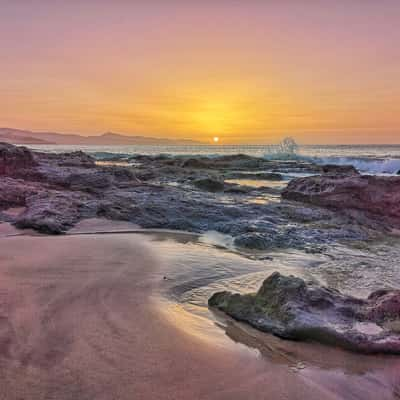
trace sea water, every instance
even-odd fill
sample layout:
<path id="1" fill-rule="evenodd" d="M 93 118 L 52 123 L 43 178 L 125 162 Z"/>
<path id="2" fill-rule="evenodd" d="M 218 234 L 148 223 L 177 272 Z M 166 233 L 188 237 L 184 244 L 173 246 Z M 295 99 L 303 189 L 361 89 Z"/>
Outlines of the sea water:
<path id="1" fill-rule="evenodd" d="M 276 145 L 203 145 L 177 146 L 133 145 L 117 146 L 51 145 L 30 145 L 31 148 L 48 152 L 64 152 L 80 150 L 87 152 L 99 160 L 114 158 L 118 160 L 127 159 L 137 154 L 150 155 L 187 156 L 201 156 L 214 157 L 224 155 L 243 154 L 270 159 L 281 159 L 306 160 L 321 164 L 354 165 L 360 172 L 374 174 L 397 174 L 400 170 L 400 145 L 297 145 L 289 142 L 287 146 L 283 143 Z"/>

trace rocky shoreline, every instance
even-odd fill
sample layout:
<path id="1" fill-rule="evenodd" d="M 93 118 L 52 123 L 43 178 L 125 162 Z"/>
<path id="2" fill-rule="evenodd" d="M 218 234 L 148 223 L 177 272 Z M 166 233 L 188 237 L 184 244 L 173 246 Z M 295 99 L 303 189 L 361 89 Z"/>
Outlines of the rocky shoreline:
<path id="1" fill-rule="evenodd" d="M 399 213 L 397 200 L 400 178 L 378 178 L 361 176 L 350 168 L 324 167 L 301 161 L 271 161 L 245 155 L 223 156 L 214 158 L 196 157 L 137 156 L 130 160 L 132 166 L 100 165 L 90 156 L 82 152 L 55 154 L 37 152 L 7 144 L 0 144 L 0 220 L 10 222 L 19 228 L 31 228 L 44 233 L 61 234 L 83 219 L 97 217 L 133 222 L 144 228 L 162 228 L 198 232 L 213 230 L 233 236 L 237 247 L 262 250 L 285 247 L 310 248 L 338 240 L 366 240 L 397 224 Z M 315 176 L 291 180 L 279 201 L 280 190 L 274 187 L 262 186 L 255 187 L 226 182 L 230 179 L 252 176 L 254 180 L 279 181 L 285 173 L 312 173 Z M 379 195 L 385 188 L 385 207 L 374 217 L 370 204 L 365 202 L 373 188 L 378 208 Z M 349 197 L 358 195 L 361 183 L 366 187 L 364 198 L 349 204 Z M 23 207 L 24 211 L 17 215 L 10 215 L 5 211 L 11 207 Z M 383 224 L 379 219 L 383 216 L 392 218 Z M 328 196 L 334 184 L 338 191 Z M 252 200 L 259 197 L 267 200 L 259 203 Z"/>

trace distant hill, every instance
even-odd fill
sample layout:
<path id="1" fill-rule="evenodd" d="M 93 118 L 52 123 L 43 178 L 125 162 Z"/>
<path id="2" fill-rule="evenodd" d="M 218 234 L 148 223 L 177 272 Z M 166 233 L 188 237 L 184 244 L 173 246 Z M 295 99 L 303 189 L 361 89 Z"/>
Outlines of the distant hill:
<path id="1" fill-rule="evenodd" d="M 18 134 L 14 134 L 14 130 L 6 128 L 0 128 L 0 142 L 3 142 L 15 144 L 50 144 L 50 142 L 34 137 L 30 136 L 30 132 L 24 131 L 18 131 Z"/>
<path id="2" fill-rule="evenodd" d="M 35 132 L 24 130 L 9 128 L 0 128 L 0 142 L 5 142 L 15 144 L 41 144 L 64 145 L 194 145 L 202 144 L 202 142 L 182 139 L 170 139 L 139 136 L 130 136 L 109 132 L 96 136 L 84 136 L 76 134 L 64 134 L 53 132 Z"/>

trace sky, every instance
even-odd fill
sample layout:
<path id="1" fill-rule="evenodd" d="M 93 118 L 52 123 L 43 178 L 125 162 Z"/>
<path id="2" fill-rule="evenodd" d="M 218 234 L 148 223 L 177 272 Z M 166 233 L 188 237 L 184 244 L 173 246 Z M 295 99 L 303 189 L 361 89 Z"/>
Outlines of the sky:
<path id="1" fill-rule="evenodd" d="M 222 143 L 275 143 L 288 134 L 302 144 L 400 143 L 400 1 L 396 0 L 146 0 L 0 0 L 0 126 L 91 135 L 109 131 L 130 134 L 174 138 L 188 138 L 207 142 L 217 135 Z"/>

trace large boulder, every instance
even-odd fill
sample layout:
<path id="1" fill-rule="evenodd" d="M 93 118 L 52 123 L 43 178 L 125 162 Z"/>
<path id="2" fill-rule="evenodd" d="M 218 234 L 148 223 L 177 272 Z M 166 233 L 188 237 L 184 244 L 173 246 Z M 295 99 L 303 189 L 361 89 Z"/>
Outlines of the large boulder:
<path id="1" fill-rule="evenodd" d="M 349 350 L 366 353 L 389 353 L 400 354 L 400 333 L 398 329 L 400 321 L 400 290 L 387 290 L 374 292 L 366 300 L 344 295 L 337 291 L 329 288 L 306 282 L 298 277 L 290 276 L 284 276 L 276 271 L 266 279 L 257 293 L 243 295 L 226 292 L 215 293 L 209 300 L 209 306 L 223 311 L 237 320 L 246 322 L 256 328 L 285 339 L 309 341 L 313 341 L 340 346 Z"/>
<path id="2" fill-rule="evenodd" d="M 292 180 L 287 187 L 282 193 L 282 198 L 292 200 L 304 202 L 326 207 L 342 210 L 352 209 L 364 211 L 379 216 L 391 217 L 400 220 L 400 177 L 393 176 L 389 177 L 352 174 L 348 175 L 329 175 L 311 176 Z"/>

